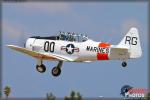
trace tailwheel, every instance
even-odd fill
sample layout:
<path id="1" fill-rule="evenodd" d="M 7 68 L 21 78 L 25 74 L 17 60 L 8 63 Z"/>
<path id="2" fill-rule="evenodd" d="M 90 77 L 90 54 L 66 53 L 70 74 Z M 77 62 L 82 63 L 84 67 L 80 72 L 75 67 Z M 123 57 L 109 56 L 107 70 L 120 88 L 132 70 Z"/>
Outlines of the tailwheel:
<path id="1" fill-rule="evenodd" d="M 62 70 L 58 67 L 54 67 L 52 70 L 52 75 L 57 77 L 58 76 L 60 75 L 61 71 Z"/>
<path id="2" fill-rule="evenodd" d="M 122 67 L 126 67 L 127 65 L 127 63 L 126 62 L 122 62 Z"/>
<path id="3" fill-rule="evenodd" d="M 47 70 L 46 69 L 45 65 L 41 64 L 43 65 L 36 65 L 36 68 L 38 72 L 43 73 Z"/>

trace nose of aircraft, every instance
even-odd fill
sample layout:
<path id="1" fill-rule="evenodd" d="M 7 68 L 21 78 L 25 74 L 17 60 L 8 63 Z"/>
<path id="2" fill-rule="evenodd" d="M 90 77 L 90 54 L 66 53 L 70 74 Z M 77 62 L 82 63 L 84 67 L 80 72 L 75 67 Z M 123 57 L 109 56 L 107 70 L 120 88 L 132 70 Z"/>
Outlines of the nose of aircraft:
<path id="1" fill-rule="evenodd" d="M 33 48 L 33 44 L 36 38 L 32 38 L 32 36 L 30 39 L 29 37 L 24 45 L 24 47 L 30 50 L 34 49 Z"/>

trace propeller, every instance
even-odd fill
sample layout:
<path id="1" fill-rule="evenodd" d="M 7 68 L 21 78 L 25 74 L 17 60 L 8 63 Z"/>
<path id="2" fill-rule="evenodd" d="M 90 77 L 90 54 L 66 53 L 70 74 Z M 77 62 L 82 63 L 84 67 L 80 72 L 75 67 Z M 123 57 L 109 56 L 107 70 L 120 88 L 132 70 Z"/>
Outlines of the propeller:
<path id="1" fill-rule="evenodd" d="M 26 46 L 26 42 L 29 37 L 28 33 L 24 32 L 22 32 L 18 38 L 17 45 L 25 48 Z"/>

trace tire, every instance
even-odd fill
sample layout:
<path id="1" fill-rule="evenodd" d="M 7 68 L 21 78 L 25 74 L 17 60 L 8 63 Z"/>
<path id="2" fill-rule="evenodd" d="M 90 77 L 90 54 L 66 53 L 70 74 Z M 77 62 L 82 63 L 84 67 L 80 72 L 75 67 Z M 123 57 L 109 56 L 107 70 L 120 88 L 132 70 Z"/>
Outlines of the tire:
<path id="1" fill-rule="evenodd" d="M 61 69 L 58 67 L 54 67 L 52 70 L 52 75 L 56 77 L 60 75 L 61 73 Z"/>
<path id="2" fill-rule="evenodd" d="M 36 68 L 38 72 L 43 73 L 47 70 L 46 69 L 45 65 L 41 64 L 43 65 L 38 66 L 40 65 L 36 65 Z"/>
<path id="3" fill-rule="evenodd" d="M 126 67 L 127 65 L 127 63 L 126 62 L 122 62 L 122 67 Z"/>

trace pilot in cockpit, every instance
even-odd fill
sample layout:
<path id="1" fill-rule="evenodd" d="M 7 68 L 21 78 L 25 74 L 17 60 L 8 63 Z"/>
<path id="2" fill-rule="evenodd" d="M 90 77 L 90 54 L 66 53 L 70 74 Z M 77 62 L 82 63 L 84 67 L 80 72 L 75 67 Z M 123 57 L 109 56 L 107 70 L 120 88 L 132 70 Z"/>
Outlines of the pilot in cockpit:
<path id="1" fill-rule="evenodd" d="M 59 39 L 62 40 L 74 42 L 73 41 L 81 42 L 85 42 L 88 38 L 86 35 L 79 33 L 81 34 L 76 34 L 73 32 L 74 33 L 68 32 L 61 32 L 60 30 Z"/>

